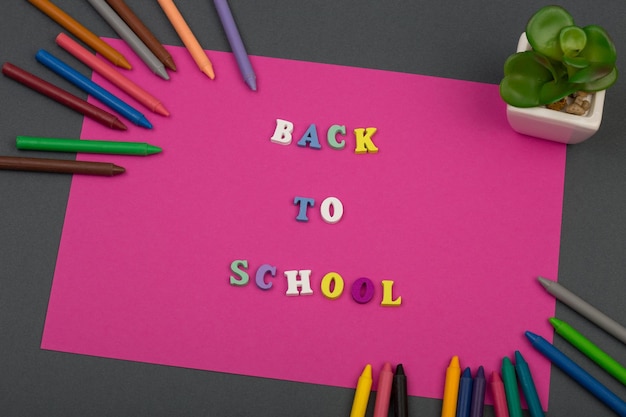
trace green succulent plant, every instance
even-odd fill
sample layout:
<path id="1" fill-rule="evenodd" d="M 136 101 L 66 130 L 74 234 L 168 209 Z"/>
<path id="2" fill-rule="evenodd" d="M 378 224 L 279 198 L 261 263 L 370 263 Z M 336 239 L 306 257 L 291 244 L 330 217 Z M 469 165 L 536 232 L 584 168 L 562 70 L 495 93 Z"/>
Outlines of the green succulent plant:
<path id="1" fill-rule="evenodd" d="M 504 67 L 504 77 L 500 84 L 500 93 L 505 102 L 516 107 L 533 107 L 553 103 L 577 91 L 594 92 L 604 90 L 613 85 L 617 79 L 618 73 L 616 66 L 616 49 L 610 37 L 604 29 L 596 25 L 591 25 L 581 28 L 575 25 L 572 16 L 561 6 L 545 6 L 535 13 L 528 22 L 526 28 L 526 35 L 533 50 L 513 54 L 506 61 Z"/>

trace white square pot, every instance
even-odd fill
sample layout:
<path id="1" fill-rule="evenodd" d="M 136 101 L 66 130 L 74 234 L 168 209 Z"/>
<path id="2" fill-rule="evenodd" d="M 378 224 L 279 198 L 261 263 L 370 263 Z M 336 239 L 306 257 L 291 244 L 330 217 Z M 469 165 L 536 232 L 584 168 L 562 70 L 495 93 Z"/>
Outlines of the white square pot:
<path id="1" fill-rule="evenodd" d="M 591 94 L 591 105 L 585 116 L 580 116 L 553 110 L 544 107 L 522 108 L 507 105 L 507 118 L 510 125 L 517 132 L 535 137 L 568 144 L 574 144 L 579 143 L 587 139 L 597 132 L 600 126 L 602 117 L 605 95 L 605 90 Z M 525 33 L 521 34 L 516 52 L 526 51 L 531 49 Z"/>

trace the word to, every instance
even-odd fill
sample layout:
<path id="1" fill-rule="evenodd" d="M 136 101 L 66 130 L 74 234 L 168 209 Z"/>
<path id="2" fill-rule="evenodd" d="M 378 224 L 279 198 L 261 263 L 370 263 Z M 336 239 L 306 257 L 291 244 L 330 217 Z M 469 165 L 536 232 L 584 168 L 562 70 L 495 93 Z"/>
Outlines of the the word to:
<path id="1" fill-rule="evenodd" d="M 378 128 L 372 127 L 366 128 L 355 128 L 353 131 L 355 138 L 355 154 L 377 153 L 378 149 L 371 138 L 376 132 Z M 283 145 L 287 145 L 291 144 L 294 127 L 293 123 L 289 121 L 280 119 L 276 119 L 276 127 L 273 136 L 270 138 L 271 142 Z M 343 125 L 333 125 L 327 130 L 326 139 L 328 144 L 332 149 L 341 150 L 345 148 L 346 144 L 345 139 L 337 139 L 338 135 L 346 136 L 346 127 Z M 315 124 L 311 124 L 296 145 L 303 147 L 307 147 L 318 150 L 322 148 L 319 139 L 317 129 Z"/>
<path id="2" fill-rule="evenodd" d="M 332 224 L 339 222 L 343 216 L 343 205 L 339 199 L 335 197 L 328 197 L 322 201 L 320 208 L 320 214 L 325 222 Z M 314 207 L 315 200 L 312 198 L 308 198 L 296 196 L 294 199 L 294 205 L 299 206 L 299 211 L 296 220 L 302 222 L 308 222 L 307 211 L 308 207 Z"/>
<path id="3" fill-rule="evenodd" d="M 291 270 L 283 272 L 287 282 L 286 296 L 293 296 L 312 295 L 313 291 L 311 287 L 311 270 Z M 325 297 L 332 300 L 339 298 L 343 293 L 345 284 L 341 275 L 336 272 L 327 272 L 320 282 L 320 290 Z M 351 287 L 351 295 L 353 300 L 360 304 L 369 303 L 375 295 L 375 285 L 369 278 L 361 277 L 354 281 Z M 250 276 L 248 272 L 249 265 L 247 260 L 236 260 L 231 263 L 231 271 L 235 274 L 230 276 L 230 285 L 235 286 L 246 286 L 250 280 Z M 265 291 L 270 290 L 273 286 L 273 282 L 266 279 L 268 274 L 272 277 L 276 277 L 277 267 L 269 264 L 263 264 L 257 268 L 254 278 L 258 288 Z M 402 305 L 402 297 L 393 298 L 393 290 L 394 280 L 381 280 L 382 294 L 381 306 L 395 307 Z"/>

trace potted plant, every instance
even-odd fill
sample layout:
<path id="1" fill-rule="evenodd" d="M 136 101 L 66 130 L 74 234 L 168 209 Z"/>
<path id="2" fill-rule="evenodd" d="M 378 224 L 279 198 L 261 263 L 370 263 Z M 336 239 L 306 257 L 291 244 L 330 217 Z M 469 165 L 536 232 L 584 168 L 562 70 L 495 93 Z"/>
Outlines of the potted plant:
<path id="1" fill-rule="evenodd" d="M 562 6 L 544 6 L 531 17 L 519 41 L 517 51 L 506 60 L 504 67 L 504 77 L 500 84 L 500 95 L 507 104 L 507 118 L 512 128 L 521 133 L 545 139 L 571 144 L 582 142 L 591 136 L 599 129 L 604 105 L 605 90 L 615 83 L 618 73 L 616 67 L 616 49 L 610 37 L 604 29 L 596 25 L 581 27 L 576 26 L 571 15 Z M 581 115 L 565 112 L 564 106 L 575 106 Z"/>

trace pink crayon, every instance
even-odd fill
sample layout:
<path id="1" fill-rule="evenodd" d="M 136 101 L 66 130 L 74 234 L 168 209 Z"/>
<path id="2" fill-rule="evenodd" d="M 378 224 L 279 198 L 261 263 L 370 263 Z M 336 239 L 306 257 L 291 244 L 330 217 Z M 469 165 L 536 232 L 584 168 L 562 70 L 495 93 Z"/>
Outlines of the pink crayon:
<path id="1" fill-rule="evenodd" d="M 140 103 L 153 112 L 166 116 L 170 114 L 160 102 L 159 100 L 133 82 L 83 47 L 68 36 L 61 32 L 56 39 L 56 43 L 75 57 L 134 98 Z"/>
<path id="2" fill-rule="evenodd" d="M 383 367 L 379 376 L 373 417 L 386 417 L 389 413 L 389 406 L 392 386 L 393 378 L 393 372 L 390 363 L 386 362 Z"/>

